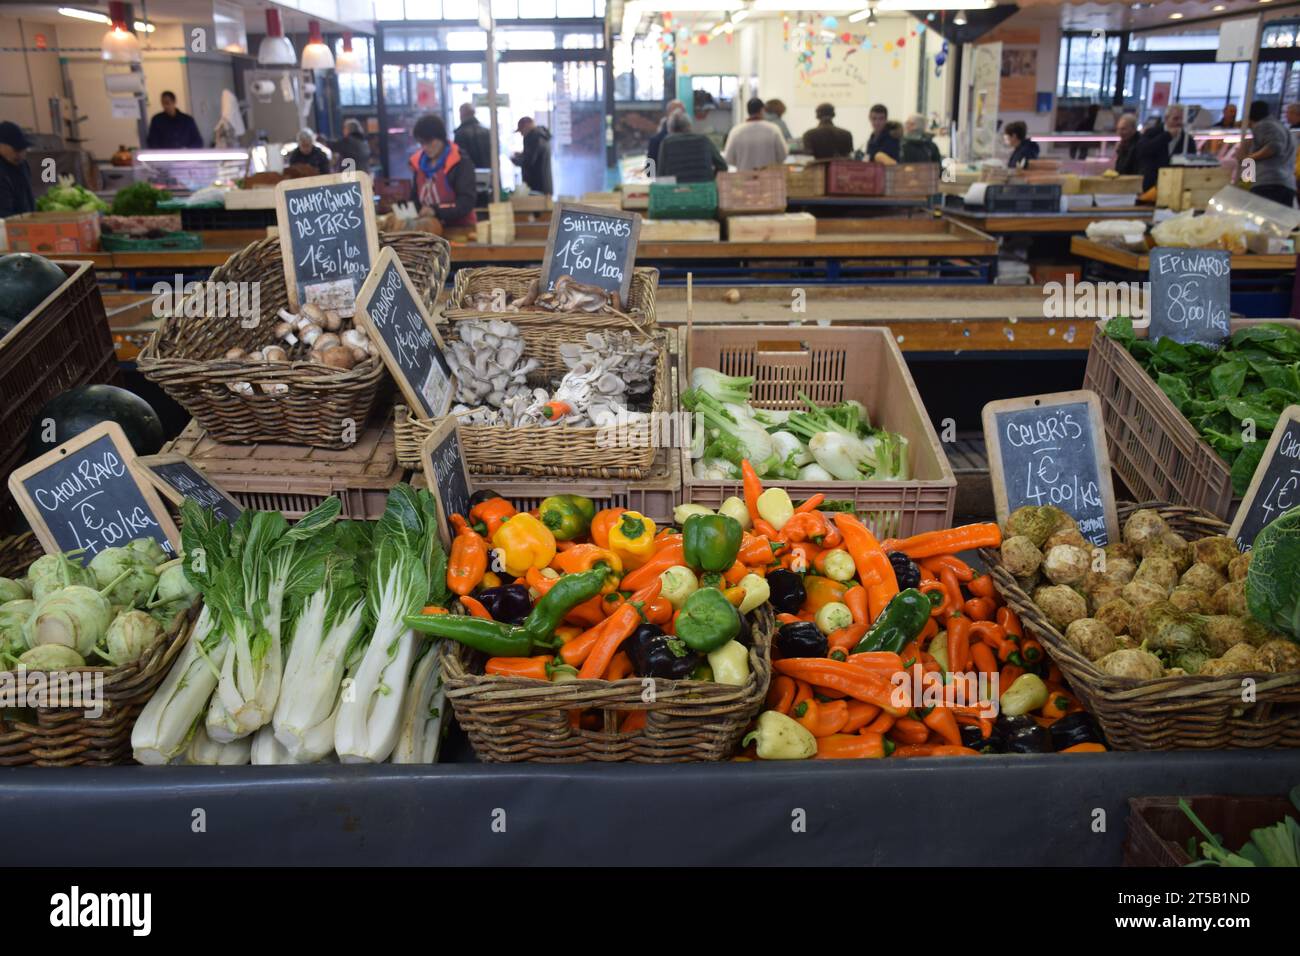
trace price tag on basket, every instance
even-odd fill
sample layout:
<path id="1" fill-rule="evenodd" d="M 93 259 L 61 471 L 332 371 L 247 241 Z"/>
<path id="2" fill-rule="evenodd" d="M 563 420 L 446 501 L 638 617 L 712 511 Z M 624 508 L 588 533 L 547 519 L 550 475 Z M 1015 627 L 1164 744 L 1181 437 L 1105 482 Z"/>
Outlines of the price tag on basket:
<path id="1" fill-rule="evenodd" d="M 559 278 L 566 275 L 583 284 L 618 293 L 620 309 L 626 310 L 633 272 L 640 229 L 640 216 L 635 213 L 560 202 L 552 214 L 541 272 L 544 289 L 551 290 Z"/>
<path id="2" fill-rule="evenodd" d="M 402 264 L 392 248 L 384 248 L 358 294 L 356 320 L 378 346 L 385 363 L 413 411 L 423 418 L 436 420 L 447 413 L 452 393 L 452 373 L 443 353 L 444 344 Z"/>
<path id="3" fill-rule="evenodd" d="M 998 519 L 1001 524 L 1018 507 L 1054 505 L 1077 520 L 1081 533 L 1099 547 L 1118 540 L 1119 528 L 1099 399 L 1094 392 L 1082 390 L 994 402 L 983 407 L 983 424 Z"/>
<path id="4" fill-rule="evenodd" d="M 1252 549 L 1256 537 L 1263 528 L 1282 514 L 1300 505 L 1300 405 L 1292 405 L 1282 413 L 1237 512 L 1229 533 L 1243 551 Z"/>
<path id="5" fill-rule="evenodd" d="M 1166 337 L 1181 343 L 1195 342 L 1219 348 L 1230 334 L 1230 254 L 1220 250 L 1156 247 L 1149 252 L 1149 301 L 1150 339 L 1155 340 Z"/>
<path id="6" fill-rule="evenodd" d="M 105 548 L 120 546 L 135 538 L 153 538 L 171 555 L 179 545 L 179 536 L 165 506 L 151 486 L 142 480 L 133 468 L 134 452 L 119 424 L 105 421 L 72 438 L 33 461 L 15 469 L 9 478 L 9 488 L 46 552 L 84 550 L 80 557 L 84 565 Z"/>
<path id="7" fill-rule="evenodd" d="M 290 308 L 296 311 L 302 303 L 313 303 L 348 318 L 353 314 L 356 297 L 379 254 L 371 179 L 367 173 L 354 171 L 331 175 L 281 181 L 276 188 L 277 225 Z"/>
<path id="8" fill-rule="evenodd" d="M 241 506 L 201 471 L 190 459 L 178 454 L 163 454 L 137 458 L 134 463 L 135 470 L 168 500 L 179 506 L 188 497 L 201 506 L 211 509 L 216 517 L 233 525 L 242 513 Z"/>
<path id="9" fill-rule="evenodd" d="M 444 547 L 450 549 L 452 533 L 449 517 L 453 514 L 468 515 L 470 492 L 468 475 L 460 443 L 457 418 L 453 416 L 445 416 L 421 444 L 421 459 L 425 477 L 438 503 L 438 521 L 439 531 Z"/>

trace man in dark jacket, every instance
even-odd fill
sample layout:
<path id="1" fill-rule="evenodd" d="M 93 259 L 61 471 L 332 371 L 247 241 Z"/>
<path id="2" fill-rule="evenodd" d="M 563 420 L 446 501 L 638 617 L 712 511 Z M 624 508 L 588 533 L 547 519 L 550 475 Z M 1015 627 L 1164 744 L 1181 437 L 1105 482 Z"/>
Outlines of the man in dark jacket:
<path id="1" fill-rule="evenodd" d="M 1116 149 L 1114 170 L 1118 175 L 1135 175 L 1140 173 L 1138 154 L 1139 138 L 1136 115 L 1126 112 L 1118 118 L 1116 125 L 1116 132 L 1119 138 Z"/>
<path id="2" fill-rule="evenodd" d="M 926 118 L 920 114 L 910 114 L 904 122 L 904 130 L 900 145 L 900 163 L 942 163 L 942 155 L 926 129 Z"/>
<path id="3" fill-rule="evenodd" d="M 1184 127 L 1184 111 L 1182 106 L 1175 104 L 1167 109 L 1163 124 L 1158 120 L 1150 120 L 1138 143 L 1138 161 L 1143 177 L 1143 191 L 1147 190 L 1157 185 L 1159 169 L 1171 165 L 1173 156 L 1178 154 L 1195 155 L 1197 148 L 1194 140 Z"/>
<path id="4" fill-rule="evenodd" d="M 413 129 L 413 136 L 422 147 L 411 155 L 409 162 L 413 172 L 415 198 L 420 210 L 433 215 L 445 226 L 471 226 L 475 224 L 476 182 L 473 165 L 456 144 L 448 142 L 445 124 L 440 116 L 427 114 L 418 119 Z"/>
<path id="5" fill-rule="evenodd" d="M 658 129 L 650 138 L 647 144 L 647 158 L 649 162 L 657 162 L 661 147 L 664 140 L 669 134 L 668 124 L 671 117 L 676 113 L 685 111 L 685 107 L 682 101 L 675 99 L 668 102 L 664 116 L 661 120 Z M 647 170 L 652 175 L 658 175 L 656 170 Z"/>
<path id="6" fill-rule="evenodd" d="M 330 157 L 317 145 L 315 132 L 309 128 L 304 128 L 299 131 L 296 148 L 290 153 L 286 161 L 288 166 L 311 166 L 318 175 L 328 175 L 330 171 Z"/>
<path id="7" fill-rule="evenodd" d="M 521 168 L 524 184 L 535 192 L 550 196 L 553 192 L 550 146 L 551 132 L 544 126 L 539 125 L 530 117 L 522 117 L 517 124 L 517 130 L 523 137 L 523 151 L 512 156 L 512 161 Z"/>
<path id="8" fill-rule="evenodd" d="M 677 111 L 668 118 L 668 134 L 660 148 L 656 169 L 656 176 L 673 176 L 678 183 L 712 182 L 718 172 L 727 170 L 727 164 L 717 147 L 706 135 L 692 132 L 692 122 L 685 112 Z"/>
<path id="9" fill-rule="evenodd" d="M 478 122 L 473 104 L 461 104 L 459 111 L 461 121 L 454 134 L 454 141 L 463 154 L 467 156 L 475 168 L 484 169 L 491 168 L 491 131 Z"/>
<path id="10" fill-rule="evenodd" d="M 160 97 L 161 111 L 152 117 L 146 140 L 146 147 L 152 149 L 200 149 L 204 147 L 204 141 L 192 116 L 184 113 L 178 109 L 175 93 L 165 90 Z"/>
<path id="11" fill-rule="evenodd" d="M 900 139 L 895 138 L 885 129 L 889 121 L 887 108 L 882 104 L 876 104 L 869 110 L 869 119 L 872 131 L 869 137 L 864 158 L 869 161 L 874 161 L 878 153 L 882 154 L 897 162 L 900 156 L 901 146 Z"/>
<path id="12" fill-rule="evenodd" d="M 343 123 L 343 136 L 334 148 L 335 154 L 339 161 L 340 169 L 370 172 L 370 146 L 360 122 L 352 117 Z"/>
<path id="13" fill-rule="evenodd" d="M 804 133 L 802 139 L 803 146 L 818 160 L 851 157 L 853 150 L 852 132 L 834 125 L 835 108 L 831 103 L 822 103 L 816 107 L 815 114 L 818 125 Z"/>
<path id="14" fill-rule="evenodd" d="M 1015 169 L 1025 169 L 1030 162 L 1039 158 L 1040 152 L 1039 144 L 1029 137 L 1026 123 L 1022 121 L 1013 121 L 1005 124 L 1003 131 L 1004 144 L 1012 150 L 1007 162 L 1007 167 Z"/>
<path id="15" fill-rule="evenodd" d="M 0 122 L 0 218 L 34 211 L 35 207 L 30 171 L 26 161 L 26 153 L 31 144 L 20 127 L 12 121 Z"/>

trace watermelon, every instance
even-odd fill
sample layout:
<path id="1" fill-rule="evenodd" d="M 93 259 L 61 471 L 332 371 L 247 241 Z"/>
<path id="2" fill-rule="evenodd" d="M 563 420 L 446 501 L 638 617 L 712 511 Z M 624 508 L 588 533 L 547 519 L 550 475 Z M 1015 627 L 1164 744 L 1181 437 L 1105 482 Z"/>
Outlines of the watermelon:
<path id="1" fill-rule="evenodd" d="M 75 387 L 56 396 L 44 405 L 34 418 L 28 436 L 28 460 L 35 458 L 103 421 L 113 421 L 121 426 L 137 455 L 150 455 L 159 452 L 164 440 L 163 426 L 157 413 L 147 401 L 131 392 L 115 386 L 97 384 Z M 47 427 L 52 422 L 53 443 L 46 441 Z"/>
<path id="2" fill-rule="evenodd" d="M 53 262 L 39 255 L 28 253 L 11 253 L 0 258 L 0 320 L 7 320 L 17 325 L 46 298 L 67 280 L 65 273 Z"/>

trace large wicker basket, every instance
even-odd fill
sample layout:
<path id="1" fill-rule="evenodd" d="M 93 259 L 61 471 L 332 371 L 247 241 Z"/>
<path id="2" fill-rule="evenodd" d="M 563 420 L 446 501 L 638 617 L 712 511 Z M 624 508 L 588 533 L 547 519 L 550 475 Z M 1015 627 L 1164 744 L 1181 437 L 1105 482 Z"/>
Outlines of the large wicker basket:
<path id="1" fill-rule="evenodd" d="M 654 679 L 654 698 L 647 702 L 646 685 L 640 677 L 616 681 L 588 680 L 553 683 L 483 674 L 484 656 L 450 640 L 440 647 L 442 673 L 453 711 L 481 760 L 488 762 L 528 761 L 566 763 L 587 761 L 653 763 L 724 760 L 733 755 L 745 730 L 757 714 L 766 696 L 770 677 L 770 646 L 776 622 L 767 605 L 753 612 L 753 644 L 749 653 L 751 676 L 742 687 L 709 682 Z M 590 709 L 600 710 L 604 725 L 598 730 L 574 728 L 571 713 Z M 623 735 L 617 729 L 630 711 L 646 711 L 643 728 Z"/>
<path id="2" fill-rule="evenodd" d="M 120 666 L 94 665 L 57 672 L 28 672 L 28 686 L 37 678 L 52 689 L 73 674 L 91 675 L 102 673 L 102 688 L 96 695 L 101 713 L 91 717 L 83 707 L 44 707 L 8 712 L 19 716 L 0 719 L 0 766 L 105 766 L 132 762 L 131 735 L 136 718 L 168 672 L 184 644 L 197 612 L 180 613 L 162 639 L 140 659 Z"/>
<path id="3" fill-rule="evenodd" d="M 1117 750 L 1150 750 L 1287 747 L 1300 746 L 1300 672 L 1262 673 L 1217 677 L 1177 676 L 1145 681 L 1107 675 L 1065 640 L 1001 563 L 998 552 L 986 549 L 982 554 L 1004 599 L 1018 613 L 1025 629 L 1042 642 L 1088 710 L 1097 718 L 1111 747 Z M 1227 533 L 1228 526 L 1214 517 L 1193 508 L 1151 502 L 1140 504 L 1125 503 L 1119 507 L 1120 521 L 1139 508 L 1156 509 L 1174 531 L 1191 540 Z M 1243 678 L 1253 682 L 1254 703 L 1243 704 Z"/>
<path id="4" fill-rule="evenodd" d="M 140 371 L 184 407 L 216 441 L 231 443 L 276 442 L 339 449 L 347 447 L 392 383 L 379 357 L 373 357 L 351 370 L 339 370 L 306 361 L 308 348 L 301 342 L 290 351 L 292 362 L 255 364 L 224 359 L 225 352 L 233 346 L 249 350 L 272 343 L 271 326 L 287 301 L 279 240 L 270 237 L 249 245 L 212 272 L 211 282 L 259 282 L 261 322 L 249 329 L 233 318 L 166 318 L 137 359 Z M 381 233 L 380 244 L 394 249 L 431 312 L 449 270 L 449 246 L 443 238 L 420 232 Z M 273 388 L 265 394 L 262 385 L 288 385 L 287 393 Z M 251 383 L 253 394 L 241 394 L 242 383 Z"/>

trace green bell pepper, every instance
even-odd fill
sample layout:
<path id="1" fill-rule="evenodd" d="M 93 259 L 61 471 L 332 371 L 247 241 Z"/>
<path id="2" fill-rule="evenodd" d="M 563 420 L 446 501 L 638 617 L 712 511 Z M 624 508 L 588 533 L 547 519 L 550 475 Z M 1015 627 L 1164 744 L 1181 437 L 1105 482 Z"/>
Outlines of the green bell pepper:
<path id="1" fill-rule="evenodd" d="M 684 558 L 687 564 L 696 569 L 708 572 L 725 572 L 734 565 L 743 539 L 743 530 L 739 522 L 726 515 L 694 515 L 688 518 L 683 526 L 683 538 Z"/>
<path id="2" fill-rule="evenodd" d="M 684 603 L 676 620 L 676 634 L 690 649 L 707 654 L 724 646 L 739 634 L 742 622 L 736 609 L 719 590 L 712 588 L 702 588 L 689 596 Z"/>
<path id="3" fill-rule="evenodd" d="M 853 649 L 853 653 L 877 651 L 888 651 L 896 653 L 920 634 L 929 619 L 933 605 L 927 595 L 913 587 L 901 591 L 891 599 L 864 637 Z"/>
<path id="4" fill-rule="evenodd" d="M 594 502 L 583 496 L 568 494 L 563 494 L 544 498 L 539 507 L 539 516 L 541 521 L 553 534 L 556 540 L 564 541 L 572 540 L 587 533 L 595 513 Z"/>

